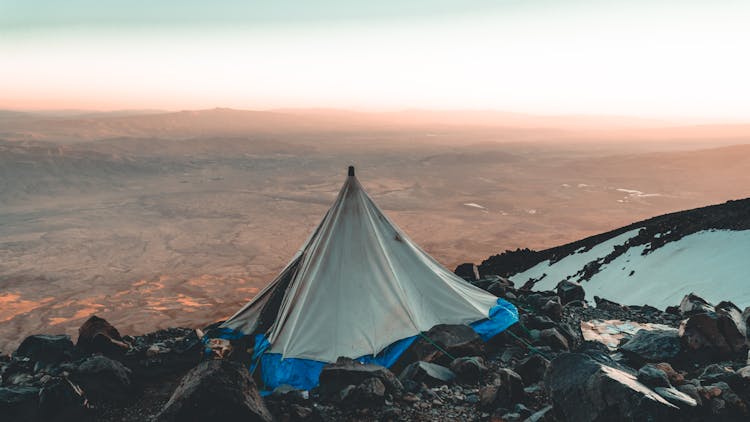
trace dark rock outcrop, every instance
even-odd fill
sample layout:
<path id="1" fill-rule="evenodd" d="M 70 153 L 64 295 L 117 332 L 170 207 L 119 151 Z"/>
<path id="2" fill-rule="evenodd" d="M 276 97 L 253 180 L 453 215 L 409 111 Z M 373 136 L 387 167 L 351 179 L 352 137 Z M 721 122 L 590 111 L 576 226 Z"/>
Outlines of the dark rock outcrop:
<path id="1" fill-rule="evenodd" d="M 211 360 L 202 362 L 185 376 L 162 411 L 157 417 L 157 421 L 193 421 L 197 422 L 212 421 L 271 421 L 272 417 L 259 394 L 254 381 L 245 367 L 238 363 L 225 360 Z"/>
<path id="2" fill-rule="evenodd" d="M 563 305 L 569 303 L 573 301 L 585 301 L 585 292 L 581 284 L 574 282 L 565 280 L 560 282 L 557 286 L 557 293 Z"/>
<path id="3" fill-rule="evenodd" d="M 373 364 L 364 364 L 349 358 L 339 357 L 336 362 L 325 366 L 322 370 L 319 379 L 319 389 L 320 395 L 323 399 L 336 400 L 341 390 L 350 385 L 355 386 L 359 385 L 369 378 L 378 378 L 386 388 L 387 393 L 397 396 L 401 395 L 403 387 L 398 378 L 388 369 L 379 365 Z"/>
<path id="4" fill-rule="evenodd" d="M 650 362 L 673 362 L 681 356 L 682 348 L 678 330 L 639 330 L 633 337 L 620 347 L 620 351 L 637 366 Z"/>
<path id="5" fill-rule="evenodd" d="M 464 279 L 468 281 L 476 281 L 480 278 L 478 269 L 476 265 L 472 263 L 463 263 L 458 265 L 454 271 L 455 274 Z"/>
<path id="6" fill-rule="evenodd" d="M 454 358 L 469 356 L 485 356 L 485 343 L 473 329 L 466 325 L 454 325 L 440 324 L 432 328 L 417 339 L 404 353 L 400 361 L 409 363 L 417 361 L 433 362 L 447 367 Z M 447 351 L 449 356 L 442 352 Z"/>
<path id="7" fill-rule="evenodd" d="M 54 364 L 72 360 L 75 355 L 75 348 L 69 336 L 65 335 L 33 335 L 28 337 L 23 341 L 15 352 L 15 356 L 28 358 L 34 362 L 40 362 Z"/>
<path id="8" fill-rule="evenodd" d="M 132 390 L 131 375 L 132 371 L 119 362 L 102 355 L 97 355 L 88 358 L 81 363 L 75 370 L 71 377 L 75 382 L 81 386 L 89 398 L 96 402 L 107 401 L 123 401 L 128 399 Z"/>
<path id="9" fill-rule="evenodd" d="M 399 376 L 400 381 L 410 380 L 417 383 L 424 383 L 429 386 L 435 386 L 453 382 L 456 376 L 451 370 L 443 366 L 428 362 L 419 361 L 409 365 L 403 370 Z"/>
<path id="10" fill-rule="evenodd" d="M 560 421 L 574 421 L 578 422 L 597 421 L 634 421 L 639 420 L 662 421 L 671 421 L 677 414 L 678 408 L 664 399 L 655 392 L 639 382 L 633 374 L 597 362 L 587 355 L 578 353 L 565 353 L 553 359 L 545 377 L 545 384 L 554 408 L 554 412 Z"/>

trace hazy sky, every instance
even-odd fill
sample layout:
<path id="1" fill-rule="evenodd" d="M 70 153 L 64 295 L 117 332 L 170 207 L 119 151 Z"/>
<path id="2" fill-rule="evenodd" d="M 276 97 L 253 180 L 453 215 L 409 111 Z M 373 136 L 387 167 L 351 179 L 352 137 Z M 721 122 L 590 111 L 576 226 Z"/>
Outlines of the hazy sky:
<path id="1" fill-rule="evenodd" d="M 750 119 L 750 1 L 744 0 L 378 0 L 262 0 L 212 1 L 200 0 L 0 0 L 0 108 L 67 108 L 108 109 L 141 108 L 188 109 L 222 106 L 239 108 L 324 107 L 368 109 L 435 108 L 444 109 L 488 109 L 540 113 L 586 113 L 724 119 Z"/>

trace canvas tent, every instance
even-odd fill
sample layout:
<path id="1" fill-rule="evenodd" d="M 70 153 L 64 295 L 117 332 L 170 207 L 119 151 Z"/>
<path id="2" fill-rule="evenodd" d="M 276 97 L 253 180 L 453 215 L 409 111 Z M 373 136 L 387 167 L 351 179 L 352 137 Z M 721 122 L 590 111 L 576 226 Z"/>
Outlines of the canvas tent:
<path id="1" fill-rule="evenodd" d="M 315 231 L 280 274 L 250 302 L 221 325 L 224 335 L 250 335 L 255 337 L 252 369 L 259 365 L 267 389 L 286 383 L 305 390 L 316 386 L 322 366 L 343 356 L 390 366 L 419 334 L 439 324 L 470 324 L 485 340 L 518 321 L 517 310 L 510 304 L 466 282 L 442 266 L 408 238 L 396 225 L 387 218 L 361 186 L 350 166 L 348 176 L 335 201 Z"/>

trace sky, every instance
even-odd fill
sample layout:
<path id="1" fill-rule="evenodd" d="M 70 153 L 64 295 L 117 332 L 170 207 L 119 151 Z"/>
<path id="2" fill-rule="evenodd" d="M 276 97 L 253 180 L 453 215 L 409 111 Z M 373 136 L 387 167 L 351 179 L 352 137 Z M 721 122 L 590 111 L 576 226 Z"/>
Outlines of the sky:
<path id="1" fill-rule="evenodd" d="M 0 109 L 197 109 L 219 107 L 258 109 L 323 107 L 363 110 L 438 109 L 488 109 L 541 114 L 603 114 L 651 117 L 692 117 L 725 121 L 750 120 L 750 2 L 743 0 L 382 0 L 273 0 L 149 0 L 0 0 Z"/>

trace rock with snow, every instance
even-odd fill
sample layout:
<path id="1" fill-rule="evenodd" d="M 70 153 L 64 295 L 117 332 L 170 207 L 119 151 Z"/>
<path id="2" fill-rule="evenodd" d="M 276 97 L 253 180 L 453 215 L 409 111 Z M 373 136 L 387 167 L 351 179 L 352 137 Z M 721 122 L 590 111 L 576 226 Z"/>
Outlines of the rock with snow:
<path id="1" fill-rule="evenodd" d="M 693 293 L 689 293 L 682 299 L 678 307 L 679 312 L 685 315 L 691 315 L 696 313 L 709 312 L 714 312 L 714 307 L 704 299 L 698 296 Z"/>
<path id="2" fill-rule="evenodd" d="M 186 374 L 157 418 L 158 421 L 183 421 L 187 422 L 222 421 L 271 421 L 272 417 L 260 396 L 256 386 L 246 367 L 236 362 L 224 360 L 212 360 L 203 362 Z"/>
<path id="3" fill-rule="evenodd" d="M 582 422 L 595 421 L 624 421 L 629 420 L 672 421 L 680 410 L 651 389 L 639 382 L 634 375 L 619 369 L 599 363 L 587 355 L 578 353 L 565 353 L 552 360 L 545 378 L 545 384 L 558 420 Z"/>

